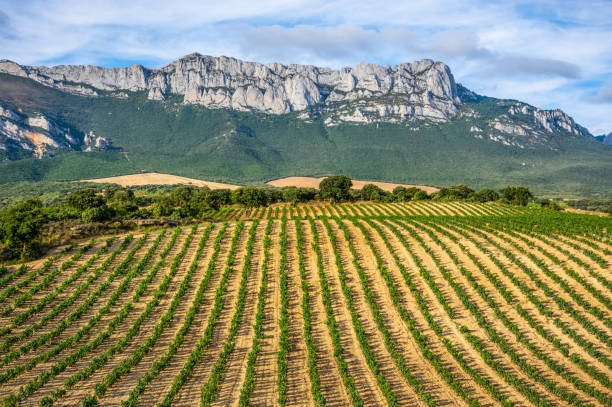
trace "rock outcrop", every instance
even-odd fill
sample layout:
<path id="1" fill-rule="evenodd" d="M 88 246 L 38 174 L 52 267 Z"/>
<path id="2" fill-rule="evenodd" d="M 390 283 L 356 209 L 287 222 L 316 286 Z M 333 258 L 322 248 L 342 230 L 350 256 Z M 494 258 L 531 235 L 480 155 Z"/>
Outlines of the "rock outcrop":
<path id="1" fill-rule="evenodd" d="M 97 137 L 91 132 L 82 138 L 72 134 L 70 130 L 58 124 L 44 115 L 39 113 L 31 116 L 15 112 L 0 105 L 0 158 L 7 160 L 32 157 L 41 158 L 52 156 L 61 151 L 72 151 L 76 150 L 93 151 L 101 151 L 110 148 L 110 141 L 102 137 Z"/>

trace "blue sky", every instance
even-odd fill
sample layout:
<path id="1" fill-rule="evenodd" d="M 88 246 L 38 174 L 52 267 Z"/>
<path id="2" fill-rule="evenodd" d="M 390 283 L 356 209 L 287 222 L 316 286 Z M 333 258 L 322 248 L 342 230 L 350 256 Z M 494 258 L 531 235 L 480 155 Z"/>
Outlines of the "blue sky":
<path id="1" fill-rule="evenodd" d="M 0 0 L 0 57 L 31 65 L 92 64 L 110 67 L 138 63 L 151 67 L 161 66 L 193 51 L 215 56 L 224 55 L 261 62 L 299 63 L 333 67 L 352 66 L 361 61 L 390 65 L 425 58 L 443 61 L 451 67 L 457 81 L 479 93 L 490 96 L 518 99 L 543 108 L 561 108 L 596 135 L 612 131 L 612 1 L 518 1 L 374 1 L 353 0 L 349 1 L 299 0 L 281 1 L 165 1 L 11 0 Z"/>

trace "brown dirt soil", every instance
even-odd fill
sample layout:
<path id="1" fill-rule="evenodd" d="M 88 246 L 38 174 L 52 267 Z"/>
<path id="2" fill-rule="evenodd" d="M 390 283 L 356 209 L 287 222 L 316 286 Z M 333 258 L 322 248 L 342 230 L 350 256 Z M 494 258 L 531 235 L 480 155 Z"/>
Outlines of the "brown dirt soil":
<path id="1" fill-rule="evenodd" d="M 100 405 L 117 404 L 122 400 L 126 399 L 139 378 L 143 376 L 150 368 L 153 362 L 162 356 L 167 350 L 168 346 L 183 323 L 186 312 L 192 303 L 196 291 L 202 276 L 196 274 L 191 283 L 177 309 L 176 316 L 164 331 L 149 353 L 115 384 L 108 389 L 104 397 L 100 399 Z M 178 267 L 178 271 L 159 305 L 159 313 L 154 313 L 144 322 L 140 332 L 145 338 L 150 336 L 153 328 L 159 321 L 160 316 L 165 313 L 187 272 L 196 252 L 198 244 L 203 232 L 204 227 L 201 225 L 192 239 L 183 259 Z M 153 385 L 146 388 L 145 392 L 156 384 L 161 382 L 155 381 Z M 182 248 L 178 246 L 177 253 Z M 138 346 L 134 342 L 131 346 Z M 172 257 L 168 261 L 172 263 Z"/>
<path id="2" fill-rule="evenodd" d="M 300 286 L 300 280 L 297 249 L 295 223 L 291 221 L 287 221 L 287 245 L 286 243 L 287 257 L 288 289 L 289 295 L 289 337 L 290 349 L 287 356 L 287 403 L 290 405 L 301 405 L 308 406 L 314 404 L 310 390 L 310 383 L 307 363 L 308 357 L 303 332 L 303 326 L 304 322 L 301 309 L 302 293 Z"/>
<path id="3" fill-rule="evenodd" d="M 471 333 L 479 337 L 487 349 L 500 359 L 496 360 L 503 365 L 505 370 L 511 373 L 524 383 L 528 383 L 533 388 L 537 390 L 539 394 L 550 401 L 554 400 L 553 404 L 562 405 L 562 401 L 549 393 L 544 386 L 531 379 L 516 365 L 512 361 L 509 356 L 501 352 L 498 346 L 491 341 L 486 333 L 477 323 L 473 315 L 465 308 L 448 283 L 442 276 L 434 262 L 424 248 L 404 231 L 402 231 L 406 239 L 410 242 L 416 254 L 422 261 L 440 287 L 451 307 L 458 313 L 453 322 L 459 326 L 463 325 L 470 328 Z M 464 279 L 459 277 L 459 273 L 452 262 L 442 250 L 423 233 L 419 233 L 428 247 L 432 248 L 435 256 L 441 260 L 442 264 L 452 272 L 455 280 L 459 281 L 461 285 L 474 303 L 484 312 L 488 322 L 494 326 L 501 336 L 512 344 L 511 336 L 504 331 L 500 322 L 488 314 L 488 307 L 484 306 L 483 301 L 480 297 Z M 522 356 L 528 356 L 522 352 Z M 481 359 L 478 363 L 483 363 Z"/>
<path id="4" fill-rule="evenodd" d="M 280 288 L 279 284 L 280 252 L 279 238 L 280 230 L 280 221 L 275 220 L 270 233 L 271 242 L 268 269 L 268 284 L 266 296 L 265 315 L 263 326 L 264 337 L 261 343 L 261 349 L 255 365 L 255 377 L 253 389 L 249 403 L 254 406 L 268 406 L 277 404 L 278 395 L 276 383 L 277 375 L 277 359 L 279 331 L 278 322 L 280 318 Z"/>
<path id="5" fill-rule="evenodd" d="M 554 292 L 556 296 L 560 297 L 566 301 L 585 319 L 602 331 L 607 332 L 607 328 L 593 316 L 585 311 L 564 291 L 553 281 L 540 270 L 534 262 L 525 255 L 515 250 L 514 254 L 519 260 L 533 271 L 541 281 L 542 281 Z M 561 313 L 560 318 L 567 323 L 580 334 L 584 336 L 597 345 L 597 349 L 608 357 L 612 358 L 612 353 L 605 344 L 596 337 L 587 332 L 578 322 L 565 313 Z M 513 249 L 513 243 L 524 249 L 530 250 L 530 248 L 521 241 L 500 232 L 500 237 L 486 231 L 486 234 L 506 249 Z M 534 290 L 535 285 L 527 275 L 518 268 L 516 274 L 527 284 Z M 543 292 L 539 295 L 541 299 L 547 299 Z M 546 263 L 546 261 L 540 257 L 536 256 L 540 260 Z M 535 254 L 535 250 L 531 252 Z M 551 304 L 555 302 L 551 301 Z"/>
<path id="6" fill-rule="evenodd" d="M 123 279 L 121 275 L 111 284 L 89 310 L 49 344 L 45 344 L 32 353 L 28 353 L 7 366 L 11 367 L 23 364 L 32 359 L 39 354 L 47 351 L 59 343 L 73 336 L 84 325 L 84 321 L 88 321 L 105 304 L 108 297 L 117 287 Z M 95 338 L 97 334 L 105 330 L 108 322 L 103 317 L 93 328 L 88 335 L 70 347 L 57 354 L 50 359 L 36 365 L 35 369 L 26 372 L 14 379 L 14 386 L 18 387 L 32 380 L 42 371 L 48 371 L 57 362 L 65 358 L 82 345 Z M 30 339 L 38 337 L 43 333 L 53 329 L 65 318 L 73 312 L 78 306 L 82 302 L 106 280 L 106 276 L 119 264 L 135 244 L 139 237 L 135 237 L 130 244 L 109 266 L 106 273 L 102 274 L 100 279 L 83 294 L 79 297 L 81 302 L 77 302 L 63 311 L 55 318 L 46 325 L 44 329 L 39 332 Z M 39 399 L 43 397 L 48 385 L 51 388 L 57 388 L 63 381 L 64 376 L 74 372 L 75 366 L 71 366 L 65 371 L 48 382 L 46 386 L 40 389 L 28 398 L 38 404 Z M 149 237 L 148 241 L 137 251 L 131 264 L 135 265 L 152 241 Z M 121 298 L 106 316 L 108 320 L 112 319 L 122 304 Z M 7 388 L 11 386 L 12 381 L 3 385 Z M 87 364 L 91 359 L 86 359 Z"/>
<path id="7" fill-rule="evenodd" d="M 562 355 L 560 351 L 555 348 L 541 336 L 519 315 L 514 306 L 508 305 L 499 292 L 486 277 L 479 272 L 472 273 L 479 284 L 485 287 L 490 296 L 497 304 L 502 311 L 506 315 L 518 326 L 521 333 L 525 338 L 544 352 L 559 365 L 572 372 L 574 376 L 606 393 L 602 385 L 571 363 L 569 359 Z M 485 255 L 475 246 L 471 240 L 463 240 L 462 244 L 493 274 L 497 277 L 516 298 L 520 298 L 520 292 L 508 281 L 506 279 L 489 257 Z M 444 235 L 438 234 L 439 239 L 447 245 L 465 267 L 471 270 L 476 270 L 476 267 L 460 247 Z M 523 300 L 521 306 L 537 321 L 542 325 L 537 312 L 529 302 Z M 525 349 L 524 353 L 535 359 L 534 355 L 523 345 L 518 343 L 513 335 L 507 333 L 517 346 Z M 564 387 L 572 389 L 571 383 L 565 382 Z M 541 372 L 545 372 L 546 366 L 542 365 Z M 556 374 L 552 370 L 549 374 Z M 560 383 L 564 380 L 559 378 Z M 541 360 L 536 362 L 542 364 Z M 582 397 L 589 397 L 587 394 Z M 422 226 L 430 230 L 427 226 Z"/>
<path id="8" fill-rule="evenodd" d="M 325 325 L 326 315 L 320 288 L 320 282 L 315 253 L 312 246 L 314 242 L 310 226 L 306 221 L 302 223 L 305 268 L 309 287 L 312 333 L 315 344 L 317 359 L 317 370 L 319 374 L 321 383 L 321 390 L 326 400 L 326 405 L 339 407 L 351 404 L 350 397 L 346 390 L 340 374 L 338 365 L 336 360 L 333 356 L 333 346 L 331 338 Z"/>
<path id="9" fill-rule="evenodd" d="M 118 366 L 121 361 L 131 356 L 136 349 L 148 338 L 159 315 L 163 315 L 165 305 L 169 305 L 169 300 L 165 298 L 157 305 L 157 309 L 154 313 L 157 317 L 145 319 L 137 335 L 125 347 L 122 352 L 118 353 L 101 368 L 88 378 L 78 383 L 68 391 L 65 397 L 60 400 L 66 404 L 78 404 L 83 397 L 91 392 L 91 389 L 105 377 L 109 373 Z M 134 304 L 131 315 L 127 318 L 111 337 L 111 341 L 114 343 L 122 338 L 138 316 L 145 310 L 146 305 L 153 297 L 154 292 L 169 273 L 169 264 L 180 250 L 189 231 L 188 229 L 183 229 L 167 256 L 165 262 L 165 266 L 160 269 L 149 284 L 138 302 Z M 154 265 L 160 260 L 159 256 L 155 256 L 150 264 Z M 166 240 L 168 240 L 173 231 L 168 231 Z M 159 247 L 165 247 L 167 242 L 161 242 Z"/>
<path id="10" fill-rule="evenodd" d="M 237 407 L 246 372 L 246 361 L 253 344 L 255 319 L 264 253 L 264 231 L 273 208 L 267 290 L 265 294 L 263 331 L 250 406 L 278 405 L 277 362 L 280 328 L 280 233 L 282 213 L 299 218 L 303 239 L 302 253 L 298 253 L 295 219 L 287 219 L 287 270 L 289 289 L 289 342 L 287 382 L 287 406 L 313 405 L 301 300 L 307 289 L 320 388 L 328 406 L 349 406 L 352 401 L 340 371 L 323 302 L 317 254 L 309 216 L 340 216 L 340 220 L 328 218 L 357 318 L 382 375 L 401 405 L 425 406 L 425 402 L 404 377 L 392 357 L 391 346 L 437 404 L 463 406 L 467 404 L 436 369 L 409 328 L 415 326 L 427 348 L 470 396 L 485 406 L 500 406 L 486 387 L 478 384 L 447 349 L 445 341 L 450 341 L 468 365 L 517 406 L 533 405 L 506 377 L 485 362 L 486 358 L 470 343 L 466 331 L 478 338 L 500 367 L 552 405 L 567 404 L 546 385 L 534 378 L 495 343 L 446 278 L 453 278 L 486 320 L 517 355 L 553 384 L 576 394 L 579 402 L 597 405 L 596 399 L 556 373 L 545 361 L 549 358 L 575 378 L 609 397 L 612 387 L 588 374 L 591 367 L 604 377 L 612 377 L 612 347 L 575 320 L 582 318 L 596 330 L 612 338 L 612 329 L 578 302 L 540 268 L 542 264 L 564 280 L 575 292 L 612 319 L 606 300 L 593 299 L 589 285 L 612 300 L 612 289 L 600 276 L 611 281 L 609 263 L 603 266 L 590 257 L 590 251 L 612 263 L 610 232 L 600 229 L 578 235 L 541 234 L 514 230 L 510 221 L 504 230 L 494 222 L 479 224 L 465 215 L 498 216 L 526 211 L 499 204 L 418 201 L 406 203 L 357 202 L 331 205 L 323 202 L 307 205 L 274 204 L 271 208 L 254 208 L 229 215 L 246 219 L 261 218 L 256 234 L 244 308 L 234 346 L 220 381 L 215 405 Z M 360 345 L 343 290 L 331 240 L 322 218 L 313 221 L 320 240 L 322 273 L 328 281 L 332 308 L 349 375 L 365 405 L 386 405 L 385 397 Z M 226 343 L 234 314 L 251 220 L 247 220 L 238 241 L 220 316 L 214 326 L 212 340 L 171 404 L 182 406 L 199 404 L 201 390 Z M 164 355 L 184 322 L 214 252 L 213 243 L 222 226 L 217 222 L 203 248 L 195 273 L 169 325 L 148 353 L 99 398 L 99 405 L 120 405 L 158 359 Z M 156 405 L 166 394 L 206 329 L 236 227 L 236 220 L 229 221 L 213 274 L 189 330 L 166 368 L 148 383 L 137 405 Z M 83 398 L 124 360 L 130 357 L 150 336 L 184 280 L 205 229 L 205 224 L 199 226 L 173 279 L 152 314 L 144 320 L 136 336 L 124 348 L 71 387 L 54 405 L 80 405 Z M 19 401 L 19 405 L 39 405 L 43 397 L 61 388 L 68 379 L 87 371 L 92 361 L 124 338 L 168 273 L 191 228 L 185 225 L 162 265 L 122 323 L 97 348 L 75 360 L 36 391 Z M 135 275 L 122 296 L 82 339 L 0 385 L 0 399 L 19 390 L 104 332 L 160 257 L 174 231 L 169 229 L 142 273 Z M 98 300 L 54 339 L 0 367 L 0 376 L 10 368 L 20 366 L 70 338 L 101 310 L 126 275 L 118 275 Z M 10 347 L 11 352 L 52 330 L 81 306 L 137 244 L 140 232 L 76 301 L 25 340 Z M 81 285 L 123 241 L 123 233 L 93 265 L 46 307 L 0 339 L 0 343 L 42 319 Z M 93 248 L 11 315 L 0 318 L 0 326 L 9 324 L 12 318 L 37 303 L 89 259 L 106 243 L 101 236 Z M 129 268 L 137 265 L 160 233 L 155 230 L 136 252 Z M 558 320 L 592 344 L 601 357 L 580 346 L 581 342 L 555 324 Z M 391 339 L 387 345 L 364 291 L 364 284 Z M 520 291 L 518 281 L 525 285 L 551 314 L 541 311 Z M 508 318 L 522 336 L 546 355 L 542 358 L 502 322 Z M 5 300 L 0 307 L 11 305 L 19 295 L 41 279 L 37 279 Z M 557 296 L 574 308 L 579 318 L 556 303 Z M 78 251 L 78 247 L 55 261 L 52 270 Z M 397 294 L 397 303 L 391 297 L 387 274 Z M 439 334 L 430 327 L 429 315 L 442 330 Z M 44 264 L 44 258 L 30 264 L 29 272 Z M 564 267 L 576 272 L 586 283 L 578 282 Z M 299 270 L 300 254 L 305 264 L 304 281 Z M 20 283 L 26 276 L 20 276 L 0 291 Z M 579 355 L 588 369 L 573 361 L 573 355 Z M 543 249 L 560 259 L 560 265 L 546 256 Z M 493 308 L 480 294 L 481 290 L 496 304 Z M 554 295 L 546 295 L 540 284 L 548 285 Z M 443 305 L 444 301 L 454 311 L 452 318 Z M 422 298 L 425 308 L 417 304 L 417 291 Z M 552 345 L 552 341 L 560 341 L 563 351 Z M 359 269 L 367 276 L 362 284 Z M 517 310 L 519 303 L 529 317 Z M 512 296 L 508 303 L 503 288 Z M 542 282 L 533 282 L 531 272 Z M 0 359 L 9 353 L 0 349 Z M 412 320 L 406 323 L 403 312 Z M 348 229 L 347 237 L 340 225 Z"/>
<path id="11" fill-rule="evenodd" d="M 211 189 L 236 189 L 240 186 L 235 185 L 220 183 L 189 178 L 168 174 L 153 173 L 143 173 L 139 174 L 135 174 L 95 179 L 80 180 L 84 182 L 105 183 L 111 183 L 118 184 L 122 186 L 164 185 L 175 185 L 179 184 L 184 185 L 193 185 L 202 187 L 205 186 Z"/>
<path id="12" fill-rule="evenodd" d="M 344 224 L 349 230 L 353 244 L 358 252 L 358 261 L 368 277 L 370 289 L 373 291 L 377 305 L 385 321 L 385 325 L 391 333 L 393 341 L 398 351 L 402 356 L 407 365 L 411 366 L 411 373 L 418 377 L 426 389 L 435 397 L 438 404 L 450 403 L 456 405 L 465 404 L 446 385 L 439 377 L 435 370 L 423 356 L 418 346 L 414 340 L 408 328 L 393 304 L 385 282 L 380 274 L 375 258 L 362 233 L 352 222 L 344 222 Z M 408 392 L 410 396 L 410 400 L 402 400 L 401 404 L 419 405 L 423 403 L 419 395 L 415 393 L 410 386 Z M 350 258 L 348 246 L 343 248 Z M 359 279 L 355 270 L 354 278 L 357 283 Z M 397 371 L 398 377 L 403 380 L 401 372 Z M 363 298 L 363 306 L 369 308 Z M 359 297 L 360 301 L 363 290 L 361 288 Z M 367 314 L 374 318 L 370 310 Z M 395 364 L 390 357 L 390 364 Z"/>
<path id="13" fill-rule="evenodd" d="M 227 287 L 227 291 L 223 298 L 223 308 L 215 326 L 215 333 L 212 341 L 197 365 L 189 379 L 184 383 L 182 388 L 175 398 L 175 402 L 179 405 L 187 400 L 199 400 L 202 386 L 206 381 L 221 351 L 229 333 L 229 325 L 234 313 L 234 307 L 240 282 L 248 234 L 251 223 L 245 224 L 236 247 L 236 260 L 233 265 Z M 205 329 L 213 302 L 217 286 L 215 285 L 213 290 L 206 290 L 206 302 L 201 306 L 196 318 L 187 332 L 183 343 L 169 364 L 154 381 L 149 384 L 139 400 L 139 405 L 144 406 L 154 405 L 161 401 L 169 390 L 174 379 L 180 371 Z M 189 305 L 184 309 L 189 310 L 203 274 L 194 283 L 194 291 L 189 301 Z M 217 263 L 217 273 L 220 277 L 225 268 L 225 262 Z M 179 312 L 177 309 L 177 315 L 184 315 L 185 311 Z M 230 241 L 232 234 L 226 235 Z M 167 343 L 163 348 L 168 348 Z M 178 326 L 182 326 L 183 320 Z M 171 339 L 174 340 L 174 333 Z M 229 248 L 225 252 L 229 252 Z"/>
<path id="14" fill-rule="evenodd" d="M 320 245 L 325 274 L 328 281 L 332 305 L 336 321 L 341 337 L 341 343 L 344 350 L 344 358 L 348 366 L 348 373 L 353 379 L 357 390 L 365 405 L 385 405 L 384 397 L 377 385 L 377 383 L 370 370 L 364 357 L 357 339 L 353 328 L 350 314 L 347 309 L 338 278 L 338 271 L 335 264 L 334 256 L 330 241 L 324 226 L 321 222 L 317 221 L 316 226 L 320 239 Z"/>
<path id="15" fill-rule="evenodd" d="M 539 299 L 546 307 L 554 312 L 553 318 L 546 318 L 540 314 L 531 302 L 525 301 L 521 301 L 521 306 L 526 309 L 538 324 L 543 327 L 555 337 L 561 340 L 568 348 L 570 354 L 577 353 L 592 366 L 609 375 L 612 374 L 612 370 L 596 359 L 591 356 L 559 328 L 553 322 L 554 318 L 559 318 L 575 329 L 573 320 L 569 320 L 556 305 L 556 303 L 548 298 L 542 293 L 538 293 L 539 290 L 535 284 L 530 284 L 527 280 L 522 280 L 538 297 Z M 509 270 L 515 275 L 519 275 L 520 270 L 516 265 L 512 263 L 495 247 L 480 237 L 468 232 L 471 241 L 478 242 L 502 262 L 505 268 Z M 520 292 L 512 283 L 509 278 L 500 273 L 496 273 L 499 279 L 502 280 L 516 298 L 521 298 Z M 545 343 L 545 348 L 551 349 L 557 358 L 562 357 L 557 350 L 550 345 Z M 477 253 L 479 258 L 484 257 L 481 252 L 474 248 L 473 253 Z M 451 231 L 445 228 L 450 233 L 457 236 L 456 232 Z M 575 366 L 571 371 L 576 371 Z M 586 382 L 591 382 L 590 377 Z M 533 331 L 531 335 L 536 335 Z M 462 243 L 466 244 L 465 239 Z M 517 316 L 516 320 L 521 319 Z"/>
<path id="16" fill-rule="evenodd" d="M 451 320 L 427 284 L 416 271 L 417 267 L 407 250 L 386 225 L 376 222 L 381 228 L 383 233 L 406 268 L 417 288 L 428 305 L 428 309 L 432 316 L 443 330 L 443 336 L 451 340 L 457 349 L 462 352 L 464 357 L 471 367 L 475 369 L 484 377 L 488 378 L 497 389 L 511 400 L 517 401 L 521 405 L 531 405 L 525 398 L 499 376 L 496 371 L 483 362 L 481 357 L 473 348 L 461 333 L 459 329 L 462 324 L 472 323 L 472 333 L 480 335 L 487 349 L 493 351 L 492 345 L 486 341 L 486 334 L 482 333 L 477 325 L 470 319 L 471 315 L 459 304 L 451 303 L 451 307 L 455 312 L 455 317 Z M 426 329 L 428 325 L 421 313 L 415 312 L 418 306 L 415 300 L 411 295 L 405 294 L 404 299 L 407 309 L 415 310 L 412 314 L 424 329 L 424 333 L 430 332 Z M 410 250 L 415 252 L 426 268 L 430 269 L 432 262 L 415 241 L 409 242 Z M 401 276 L 396 275 L 396 280 L 401 282 L 398 287 L 403 287 L 405 283 Z M 445 298 L 450 295 L 450 291 L 442 287 Z M 442 283 L 443 279 L 433 276 L 437 284 Z M 393 267 L 389 269 L 392 273 L 397 270 Z M 398 226 L 394 225 L 397 229 L 401 231 Z M 406 234 L 402 233 L 406 239 Z M 406 286 L 405 291 L 409 291 Z"/>
<path id="17" fill-rule="evenodd" d="M 283 178 L 277 179 L 266 182 L 266 184 L 278 187 L 292 186 L 306 188 L 318 188 L 320 182 L 327 177 L 315 178 L 317 177 L 287 177 Z M 375 181 L 352 180 L 353 185 L 352 188 L 356 189 L 360 189 L 369 184 L 373 184 L 390 193 L 396 186 L 402 186 L 406 188 L 415 187 L 426 191 L 428 194 L 439 191 L 439 188 L 428 186 L 417 185 L 399 184 Z"/>

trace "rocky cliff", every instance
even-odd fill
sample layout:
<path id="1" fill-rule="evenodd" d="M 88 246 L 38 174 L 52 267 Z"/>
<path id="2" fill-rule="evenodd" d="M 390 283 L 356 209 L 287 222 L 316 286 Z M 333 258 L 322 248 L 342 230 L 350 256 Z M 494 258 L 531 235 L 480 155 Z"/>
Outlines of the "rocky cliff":
<path id="1" fill-rule="evenodd" d="M 191 54 L 158 69 L 148 69 L 139 65 L 109 69 L 91 66 L 70 66 L 40 67 L 22 66 L 7 60 L 0 61 L 0 72 L 30 78 L 40 83 L 80 95 L 97 96 L 102 91 L 112 92 L 119 97 L 126 96 L 122 91 L 148 91 L 149 99 L 162 100 L 169 94 L 183 95 L 185 103 L 197 104 L 212 108 L 229 108 L 237 110 L 279 114 L 305 110 L 312 107 L 336 110 L 359 100 L 359 109 L 341 114 L 346 121 L 364 121 L 364 117 L 404 120 L 412 118 L 447 120 L 456 113 L 461 102 L 457 94 L 457 87 L 449 68 L 443 63 L 424 60 L 387 67 L 361 62 L 354 67 L 337 70 L 305 65 L 262 64 L 225 57 L 214 57 Z"/>

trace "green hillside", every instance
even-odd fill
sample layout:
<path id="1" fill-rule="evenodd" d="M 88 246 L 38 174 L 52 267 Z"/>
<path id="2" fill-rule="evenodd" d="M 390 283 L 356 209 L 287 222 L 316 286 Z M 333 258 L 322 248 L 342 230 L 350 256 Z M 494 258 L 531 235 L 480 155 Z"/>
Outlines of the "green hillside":
<path id="1" fill-rule="evenodd" d="M 478 139 L 470 133 L 470 126 L 482 126 L 502 109 L 494 98 L 482 98 L 463 105 L 478 112 L 477 118 L 459 115 L 449 123 L 412 122 L 407 124 L 345 124 L 329 128 L 324 125 L 325 115 L 308 121 L 297 118 L 297 114 L 273 115 L 246 113 L 228 110 L 212 110 L 193 105 L 184 105 L 178 96 L 163 102 L 147 100 L 145 92 L 133 93 L 126 100 L 108 96 L 91 98 L 72 95 L 40 85 L 31 80 L 0 74 L 0 103 L 6 107 L 27 113 L 40 112 L 81 135 L 91 131 L 112 141 L 114 150 L 103 152 L 72 152 L 45 159 L 27 159 L 0 164 L 0 183 L 23 181 L 52 181 L 94 178 L 146 171 L 154 171 L 210 180 L 257 184 L 271 178 L 294 175 L 325 175 L 342 172 L 354 178 L 434 185 L 465 183 L 475 188 L 522 184 L 530 187 L 539 195 L 612 196 L 612 147 L 603 145 L 594 139 L 566 134 L 552 136 L 548 142 L 554 149 L 512 147 L 486 139 Z"/>

